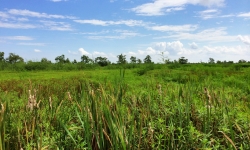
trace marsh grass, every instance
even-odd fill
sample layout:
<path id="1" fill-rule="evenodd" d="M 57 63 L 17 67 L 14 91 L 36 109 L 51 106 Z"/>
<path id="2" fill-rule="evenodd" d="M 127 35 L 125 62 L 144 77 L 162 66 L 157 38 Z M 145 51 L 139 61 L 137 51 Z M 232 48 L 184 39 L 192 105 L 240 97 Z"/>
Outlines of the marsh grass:
<path id="1" fill-rule="evenodd" d="M 0 128 L 1 134 L 0 145 L 2 149 L 92 149 L 96 150 L 107 149 L 217 149 L 250 149 L 250 122 L 249 85 L 242 81 L 250 79 L 247 75 L 241 73 L 226 75 L 230 78 L 224 78 L 227 71 L 219 68 L 216 73 L 207 73 L 210 71 L 199 71 L 198 74 L 192 74 L 190 68 L 186 70 L 168 70 L 164 70 L 155 68 L 140 76 L 135 74 L 135 70 L 125 70 L 121 69 L 108 72 L 107 70 L 99 71 L 95 73 L 90 71 L 82 72 L 78 75 L 71 73 L 73 76 L 66 75 L 55 78 L 36 79 L 28 81 L 27 79 L 11 80 L 1 82 L 0 101 L 1 105 L 0 110 Z M 197 69 L 191 67 L 192 71 Z"/>

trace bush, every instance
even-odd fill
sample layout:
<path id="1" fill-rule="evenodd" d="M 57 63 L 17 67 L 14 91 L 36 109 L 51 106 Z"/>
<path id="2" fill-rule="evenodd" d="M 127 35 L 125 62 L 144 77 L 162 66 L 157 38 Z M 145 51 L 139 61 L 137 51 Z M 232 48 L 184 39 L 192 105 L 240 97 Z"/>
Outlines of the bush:
<path id="1" fill-rule="evenodd" d="M 48 68 L 49 64 L 50 63 L 42 62 L 44 63 L 40 62 L 29 62 L 25 65 L 25 69 L 29 71 L 34 70 L 46 70 Z"/>

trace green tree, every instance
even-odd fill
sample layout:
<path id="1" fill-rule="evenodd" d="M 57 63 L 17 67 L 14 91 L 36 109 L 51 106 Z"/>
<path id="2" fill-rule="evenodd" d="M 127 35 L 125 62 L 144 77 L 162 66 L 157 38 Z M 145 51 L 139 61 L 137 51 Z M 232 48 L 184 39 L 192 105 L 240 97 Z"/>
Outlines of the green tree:
<path id="1" fill-rule="evenodd" d="M 136 60 L 138 64 L 141 64 L 142 63 L 141 59 L 138 59 Z"/>
<path id="2" fill-rule="evenodd" d="M 219 64 L 221 64 L 223 62 L 219 60 L 218 59 L 216 63 Z"/>
<path id="3" fill-rule="evenodd" d="M 4 56 L 4 52 L 0 52 L 0 62 L 4 62 L 5 61 Z"/>
<path id="4" fill-rule="evenodd" d="M 14 54 L 15 53 L 10 53 L 8 58 L 6 58 L 6 61 L 12 64 L 19 62 L 24 62 L 23 58 L 18 55 Z"/>
<path id="5" fill-rule="evenodd" d="M 110 62 L 106 57 L 98 57 L 96 58 L 95 59 L 95 63 L 99 64 L 101 66 L 106 66 L 111 63 Z"/>
<path id="6" fill-rule="evenodd" d="M 70 63 L 70 61 L 68 57 L 64 62 L 65 63 Z"/>
<path id="7" fill-rule="evenodd" d="M 77 62 L 75 58 L 73 62 L 71 63 L 76 64 L 77 64 Z"/>
<path id="8" fill-rule="evenodd" d="M 166 56 L 165 56 L 164 52 L 161 52 L 160 55 L 161 59 L 160 60 L 162 63 L 167 64 L 171 63 L 170 59 Z"/>
<path id="9" fill-rule="evenodd" d="M 237 62 L 240 63 L 246 63 L 247 61 L 243 59 L 241 59 Z"/>
<path id="10" fill-rule="evenodd" d="M 81 58 L 81 62 L 85 63 L 86 64 L 92 63 L 94 61 L 91 59 L 86 55 L 82 55 Z"/>
<path id="11" fill-rule="evenodd" d="M 51 63 L 51 61 L 46 58 L 42 58 L 41 61 L 43 63 Z"/>
<path id="12" fill-rule="evenodd" d="M 126 55 L 123 55 L 121 54 L 117 56 L 118 60 L 117 63 L 120 64 L 125 64 L 127 62 L 126 59 Z"/>
<path id="13" fill-rule="evenodd" d="M 187 64 L 188 63 L 188 59 L 185 59 L 185 57 L 181 57 L 181 59 L 180 57 L 178 62 L 181 64 Z"/>
<path id="14" fill-rule="evenodd" d="M 151 58 L 150 54 L 149 56 L 148 54 L 144 59 L 144 63 L 152 63 Z"/>
<path id="15" fill-rule="evenodd" d="M 215 60 L 213 58 L 209 58 L 209 59 L 208 63 L 213 64 L 215 63 Z"/>
<path id="16" fill-rule="evenodd" d="M 132 64 L 136 63 L 136 57 L 132 56 L 130 58 L 130 63 L 134 63 Z"/>
<path id="17" fill-rule="evenodd" d="M 56 62 L 59 63 L 64 63 L 65 61 L 65 56 L 63 55 L 59 56 L 58 55 L 55 59 Z"/>
<path id="18" fill-rule="evenodd" d="M 175 60 L 172 62 L 175 64 L 179 63 L 179 61 Z"/>

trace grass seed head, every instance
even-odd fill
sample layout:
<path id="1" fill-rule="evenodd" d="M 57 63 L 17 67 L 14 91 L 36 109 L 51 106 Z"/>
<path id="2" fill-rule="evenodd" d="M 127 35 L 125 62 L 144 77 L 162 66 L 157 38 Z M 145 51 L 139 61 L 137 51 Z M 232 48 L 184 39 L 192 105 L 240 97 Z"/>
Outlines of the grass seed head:
<path id="1" fill-rule="evenodd" d="M 72 103 L 72 98 L 69 91 L 68 93 L 67 91 L 69 101 L 71 101 Z"/>
<path id="2" fill-rule="evenodd" d="M 29 92 L 28 104 L 25 106 L 32 111 L 36 106 L 38 108 L 40 102 L 40 100 L 38 104 L 36 101 L 37 97 L 36 99 L 36 90 L 34 90 L 34 94 L 33 96 L 30 89 Z"/>

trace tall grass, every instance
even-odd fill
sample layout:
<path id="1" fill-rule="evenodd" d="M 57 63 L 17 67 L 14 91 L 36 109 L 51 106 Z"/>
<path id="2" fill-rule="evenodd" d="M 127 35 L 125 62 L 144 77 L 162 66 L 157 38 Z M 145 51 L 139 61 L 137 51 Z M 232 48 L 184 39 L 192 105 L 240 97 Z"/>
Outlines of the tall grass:
<path id="1" fill-rule="evenodd" d="M 18 80 L 2 81 L 0 95 L 0 130 L 1 134 L 0 139 L 0 143 L 1 149 L 92 149 L 96 150 L 101 149 L 210 149 L 250 149 L 250 119 L 249 115 L 250 111 L 249 92 L 249 86 L 245 83 L 241 81 L 249 78 L 244 74 L 235 74 L 227 75 L 226 71 L 216 70 L 220 73 L 207 74 L 205 70 L 198 72 L 202 77 L 195 75 L 189 70 L 172 70 L 155 68 L 157 69 L 147 70 L 147 73 L 141 76 L 136 75 L 134 70 L 118 70 L 116 75 L 105 77 L 96 76 L 93 78 L 85 78 L 92 75 L 52 79 L 40 80 Z M 220 83 L 215 77 L 226 76 L 231 77 L 226 79 L 221 78 Z M 108 72 L 104 69 L 103 75 Z M 141 79 L 136 80 L 132 78 Z"/>

